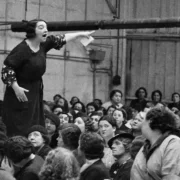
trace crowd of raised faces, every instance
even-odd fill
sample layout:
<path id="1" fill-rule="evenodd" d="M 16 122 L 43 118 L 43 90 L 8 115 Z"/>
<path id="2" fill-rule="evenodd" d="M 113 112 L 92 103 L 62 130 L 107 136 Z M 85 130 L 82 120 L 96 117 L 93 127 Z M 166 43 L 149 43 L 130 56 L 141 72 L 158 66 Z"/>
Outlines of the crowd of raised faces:
<path id="1" fill-rule="evenodd" d="M 179 114 L 180 108 L 180 94 L 175 92 L 172 96 L 172 102 L 169 104 L 162 102 L 162 93 L 158 90 L 152 92 L 151 101 L 147 99 L 148 95 L 145 87 L 141 87 L 135 93 L 136 99 L 132 100 L 128 106 L 121 103 L 123 95 L 120 90 L 113 90 L 110 94 L 110 101 L 104 103 L 99 99 L 95 99 L 85 106 L 78 97 L 71 97 L 70 106 L 65 98 L 58 94 L 53 97 L 53 102 L 44 101 L 45 127 L 39 125 L 35 125 L 29 128 L 25 137 L 21 136 L 6 137 L 6 129 L 2 122 L 0 125 L 0 180 L 97 180 L 167 180 L 180 180 L 180 130 L 179 132 L 180 122 Z"/>

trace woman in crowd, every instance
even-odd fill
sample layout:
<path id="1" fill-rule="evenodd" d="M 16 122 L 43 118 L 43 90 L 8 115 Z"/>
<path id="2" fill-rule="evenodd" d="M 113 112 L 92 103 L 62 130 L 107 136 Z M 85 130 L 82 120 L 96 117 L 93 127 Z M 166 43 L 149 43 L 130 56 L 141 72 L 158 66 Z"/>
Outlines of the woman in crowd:
<path id="1" fill-rule="evenodd" d="M 99 125 L 99 121 L 101 117 L 98 112 L 94 112 L 92 113 L 91 113 L 90 117 L 92 120 L 95 133 L 96 132 L 98 132 L 99 128 L 98 123 Z"/>
<path id="2" fill-rule="evenodd" d="M 72 151 L 77 160 L 78 160 L 80 167 L 85 163 L 85 159 L 84 154 L 78 151 L 79 142 L 79 138 L 81 134 L 81 131 L 77 125 L 70 123 L 66 124 L 65 124 L 60 127 L 59 128 L 59 137 L 57 138 L 59 147 L 63 147 Z"/>
<path id="3" fill-rule="evenodd" d="M 171 103 L 167 106 L 175 113 L 176 113 L 180 111 L 180 94 L 176 92 L 172 94 L 172 99 L 173 103 Z"/>
<path id="4" fill-rule="evenodd" d="M 58 100 L 62 97 L 60 94 L 56 94 L 56 96 L 55 94 L 53 98 L 54 104 L 57 104 Z"/>
<path id="5" fill-rule="evenodd" d="M 112 115 L 113 117 L 116 121 L 116 129 L 115 134 L 118 134 L 122 131 L 126 131 L 126 132 L 130 130 L 126 127 L 125 123 L 126 125 L 127 114 L 125 110 L 123 109 L 118 109 L 114 110 L 114 111 Z"/>
<path id="6" fill-rule="evenodd" d="M 100 107 L 97 111 L 97 113 L 98 113 L 100 117 L 102 117 L 106 115 L 106 109 L 104 107 Z"/>
<path id="7" fill-rule="evenodd" d="M 72 109 L 77 112 L 81 112 L 85 113 L 86 112 L 85 107 L 85 105 L 81 102 L 77 102 L 73 104 Z"/>
<path id="8" fill-rule="evenodd" d="M 70 101 L 71 106 L 72 106 L 76 103 L 81 101 L 80 100 L 78 97 L 74 96 L 73 96 Z"/>
<path id="9" fill-rule="evenodd" d="M 86 107 L 87 113 L 87 115 L 91 115 L 91 113 L 97 111 L 98 110 L 98 106 L 93 102 L 89 103 L 88 103 Z"/>
<path id="10" fill-rule="evenodd" d="M 52 112 L 57 115 L 57 114 L 62 113 L 64 109 L 59 105 L 54 105 L 53 109 L 52 107 Z"/>
<path id="11" fill-rule="evenodd" d="M 138 112 L 143 111 L 146 106 L 147 102 L 146 100 L 147 96 L 147 91 L 144 87 L 140 87 L 140 88 L 136 90 L 135 96 L 137 99 L 131 101 L 130 106 L 132 108 L 137 110 Z"/>
<path id="12" fill-rule="evenodd" d="M 33 20 L 28 22 L 24 22 L 26 26 L 26 39 L 24 40 L 13 49 L 4 61 L 4 65 L 2 69 L 2 80 L 7 86 L 5 91 L 3 107 L 3 120 L 7 128 L 7 133 L 9 136 L 16 135 L 25 135 L 28 129 L 33 125 L 38 124 L 44 126 L 45 124 L 43 109 L 43 84 L 42 77 L 46 70 L 46 55 L 49 50 L 53 49 L 60 49 L 67 42 L 76 38 L 77 37 L 86 37 L 88 38 L 91 33 L 87 32 L 77 33 L 71 33 L 63 35 L 57 36 L 48 36 L 48 30 L 47 23 L 43 20 Z"/>
<path id="13" fill-rule="evenodd" d="M 43 180 L 79 180 L 79 173 L 80 175 L 79 167 L 78 163 L 72 152 L 71 152 L 67 149 L 65 149 L 61 147 L 55 149 L 50 151 L 44 163 L 40 173 L 40 179 Z"/>
<path id="14" fill-rule="evenodd" d="M 57 106 L 58 104 L 61 108 L 62 106 L 63 111 L 67 113 L 69 112 L 69 109 L 68 102 L 65 98 L 61 97 L 61 99 L 60 97 L 57 103 Z"/>
<path id="15" fill-rule="evenodd" d="M 79 127 L 82 133 L 84 133 L 86 131 L 94 131 L 93 123 L 91 118 L 86 115 L 86 114 L 80 112 L 78 113 L 77 113 L 75 118 L 74 123 L 75 124 Z"/>
<path id="16" fill-rule="evenodd" d="M 108 107 L 106 114 L 110 116 L 112 116 L 113 113 L 116 109 L 117 108 L 113 105 L 112 105 Z"/>
<path id="17" fill-rule="evenodd" d="M 54 115 L 56 114 L 51 113 L 47 113 L 45 116 L 45 127 L 48 133 L 48 136 L 50 140 L 50 142 L 49 146 L 52 148 L 56 148 L 57 146 L 58 129 L 58 128 L 60 125 L 60 121 L 58 117 L 59 116 Z"/>
<path id="18" fill-rule="evenodd" d="M 145 144 L 141 149 L 137 155 L 134 162 L 131 172 L 131 179 L 134 180 L 157 179 L 163 180 L 168 179 L 168 175 L 176 176 L 180 177 L 180 138 L 176 135 L 179 135 L 179 130 L 177 130 L 177 120 L 179 120 L 171 111 L 166 108 L 162 107 L 163 108 L 153 108 L 147 113 L 146 118 L 142 124 L 141 130 L 143 135 L 147 140 Z"/>
<path id="19" fill-rule="evenodd" d="M 7 140 L 6 141 L 4 145 L 4 150 L 5 154 L 12 162 L 14 166 L 18 169 L 15 173 L 14 178 L 15 176 L 16 180 L 39 180 L 39 176 L 38 175 L 42 166 L 44 162 L 44 160 L 39 156 L 34 154 L 34 149 L 32 144 L 27 138 L 20 136 L 16 136 L 12 137 Z"/>
<path id="20" fill-rule="evenodd" d="M 42 126 L 38 125 L 35 125 L 30 128 L 29 129 L 27 133 L 28 140 L 33 144 L 35 150 L 35 154 L 39 155 L 40 156 L 41 156 L 44 160 L 51 149 L 49 146 L 49 141 L 50 141 L 49 139 L 47 130 Z"/>
<path id="21" fill-rule="evenodd" d="M 149 102 L 145 105 L 151 108 L 154 107 L 161 107 L 165 105 L 161 102 L 162 100 L 162 92 L 160 90 L 156 90 L 152 92 L 151 96 L 152 102 Z"/>
<path id="22" fill-rule="evenodd" d="M 121 133 L 109 140 L 108 144 L 111 149 L 112 149 L 113 156 L 115 157 L 116 161 L 112 166 L 110 170 L 110 175 L 112 179 L 113 180 L 130 180 L 130 174 L 131 168 L 133 164 L 133 161 L 131 157 L 130 150 L 131 145 L 134 138 L 132 134 L 128 133 Z"/>
<path id="23" fill-rule="evenodd" d="M 104 108 L 108 109 L 109 106 L 113 105 L 117 108 L 119 108 L 119 109 L 123 107 L 123 104 L 121 102 L 123 95 L 121 91 L 119 90 L 113 90 L 110 94 L 110 101 L 107 102 L 102 105 Z"/>
<path id="24" fill-rule="evenodd" d="M 105 148 L 104 149 L 104 156 L 102 160 L 104 164 L 105 164 L 108 169 L 110 169 L 110 168 L 114 162 L 114 158 L 112 154 L 112 152 L 108 145 L 108 141 L 115 136 L 116 126 L 116 120 L 111 116 L 106 116 L 102 117 L 99 121 L 99 132 L 103 139 L 104 139 L 105 145 L 104 143 Z"/>
<path id="25" fill-rule="evenodd" d="M 99 109 L 102 105 L 103 104 L 101 99 L 94 99 L 93 101 L 98 107 Z"/>
<path id="26" fill-rule="evenodd" d="M 102 180 L 109 179 L 109 174 L 108 170 L 105 166 L 102 161 L 102 157 L 104 156 L 104 145 L 102 137 L 98 134 L 93 132 L 87 132 L 83 134 L 82 134 L 80 138 L 80 149 L 84 154 L 86 159 L 86 163 L 81 167 L 80 173 L 80 180 Z"/>
<path id="27" fill-rule="evenodd" d="M 64 112 L 63 112 L 59 114 L 60 124 L 62 125 L 68 123 L 70 123 L 71 118 L 68 113 Z"/>

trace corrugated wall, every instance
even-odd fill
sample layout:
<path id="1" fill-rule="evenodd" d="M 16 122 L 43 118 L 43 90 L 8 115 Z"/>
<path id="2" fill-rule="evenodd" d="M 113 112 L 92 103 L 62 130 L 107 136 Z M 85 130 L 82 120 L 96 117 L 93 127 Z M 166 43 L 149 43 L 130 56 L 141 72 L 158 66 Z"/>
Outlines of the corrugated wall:
<path id="1" fill-rule="evenodd" d="M 179 50 L 180 46 L 180 43 L 178 39 L 174 38 L 175 34 L 179 36 L 180 28 L 163 28 L 161 29 L 151 29 L 129 30 L 126 31 L 128 37 L 129 34 L 129 39 L 127 39 L 127 46 L 126 67 L 126 71 L 125 75 L 126 81 L 126 100 L 128 101 L 134 98 L 134 96 L 136 89 L 142 86 L 146 87 L 150 98 L 152 90 L 158 89 L 162 91 L 164 101 L 171 101 L 171 94 L 176 91 L 180 93 L 180 54 Z M 159 18 L 163 18 L 180 17 L 180 0 L 122 0 L 120 5 L 125 7 L 121 12 L 121 16 L 127 19 L 136 19 Z M 154 39 L 153 34 L 154 36 L 165 35 L 169 38 L 158 39 Z M 138 40 L 137 34 L 140 38 Z"/>

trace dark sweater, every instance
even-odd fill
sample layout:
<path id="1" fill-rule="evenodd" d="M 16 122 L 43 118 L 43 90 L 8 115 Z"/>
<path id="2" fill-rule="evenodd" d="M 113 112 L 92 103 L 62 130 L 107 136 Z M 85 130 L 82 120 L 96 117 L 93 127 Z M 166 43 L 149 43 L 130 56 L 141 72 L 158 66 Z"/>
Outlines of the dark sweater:
<path id="1" fill-rule="evenodd" d="M 145 106 L 146 108 L 147 101 L 145 99 L 141 101 L 138 100 L 140 99 L 134 99 L 136 100 L 132 100 L 130 104 L 130 108 L 131 107 L 139 112 L 144 110 Z"/>
<path id="2" fill-rule="evenodd" d="M 44 159 L 45 159 L 47 155 L 49 152 L 50 150 L 51 152 L 51 147 L 50 149 L 49 145 L 44 145 L 42 148 L 36 151 L 36 154 Z"/>
<path id="3" fill-rule="evenodd" d="M 44 162 L 44 160 L 40 157 L 36 155 L 34 159 L 29 161 L 28 163 L 15 174 L 15 178 L 18 180 L 39 180 L 39 176 L 38 175 Z"/>
<path id="4" fill-rule="evenodd" d="M 90 166 L 81 173 L 80 180 L 101 180 L 108 179 L 110 178 L 108 170 L 105 166 L 101 160 L 99 160 L 97 161 Z"/>
<path id="5" fill-rule="evenodd" d="M 112 179 L 113 180 L 130 180 L 130 174 L 131 168 L 133 164 L 133 160 L 131 159 L 129 160 L 125 163 L 121 165 L 120 166 L 117 162 L 113 164 L 110 170 L 110 175 Z"/>

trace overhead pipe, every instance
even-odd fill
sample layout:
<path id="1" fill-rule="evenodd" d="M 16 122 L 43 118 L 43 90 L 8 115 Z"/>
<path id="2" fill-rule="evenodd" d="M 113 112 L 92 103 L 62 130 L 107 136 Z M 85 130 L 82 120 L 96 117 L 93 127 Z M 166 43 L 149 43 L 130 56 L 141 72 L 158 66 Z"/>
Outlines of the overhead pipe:
<path id="1" fill-rule="evenodd" d="M 70 31 L 85 30 L 89 30 L 108 29 L 130 29 L 159 28 L 167 28 L 180 27 L 180 18 L 167 18 L 163 19 L 157 18 L 152 18 L 150 19 L 144 19 L 124 20 L 106 20 L 94 21 L 90 20 L 86 21 L 62 21 L 56 22 L 58 21 L 51 22 L 47 22 L 49 31 Z M 26 23 L 22 22 L 7 22 L 12 25 L 11 26 L 11 30 L 14 32 L 25 32 L 26 28 Z"/>

